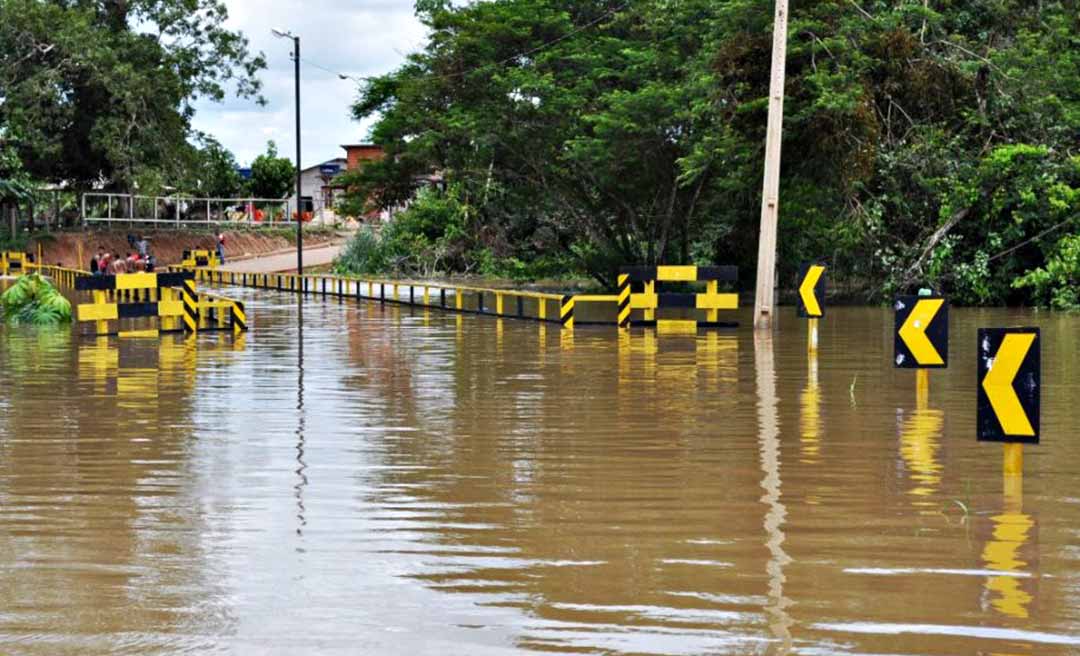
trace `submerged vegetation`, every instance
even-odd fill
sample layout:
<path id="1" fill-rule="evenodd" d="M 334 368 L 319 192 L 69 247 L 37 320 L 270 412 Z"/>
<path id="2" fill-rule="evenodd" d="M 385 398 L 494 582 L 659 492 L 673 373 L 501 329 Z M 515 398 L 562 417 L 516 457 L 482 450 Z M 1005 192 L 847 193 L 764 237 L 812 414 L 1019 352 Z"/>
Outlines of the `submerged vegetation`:
<path id="1" fill-rule="evenodd" d="M 349 178 L 353 205 L 390 209 L 410 203 L 419 180 L 439 182 L 397 216 L 401 225 L 379 239 L 361 236 L 354 249 L 371 255 L 341 260 L 342 268 L 509 272 L 522 277 L 582 271 L 611 286 L 617 266 L 628 263 L 727 263 L 741 266 L 747 284 L 755 269 L 771 51 L 772 3 L 755 0 L 593 0 L 508 0 L 480 3 L 418 0 L 417 12 L 431 32 L 426 46 L 394 73 L 368 80 L 354 109 L 356 118 L 378 117 L 371 135 L 388 156 Z M 1080 233 L 1080 8 L 1075 0 L 993 0 L 978 3 L 811 0 L 791 6 L 779 239 L 781 280 L 792 282 L 801 261 L 825 261 L 836 286 L 870 301 L 929 284 L 962 304 L 1075 304 L 1074 241 Z"/>
<path id="2" fill-rule="evenodd" d="M 72 304 L 45 278 L 38 274 L 27 274 L 18 278 L 14 284 L 0 296 L 0 314 L 5 322 L 11 324 L 24 324 L 44 326 L 66 324 L 72 321 Z"/>

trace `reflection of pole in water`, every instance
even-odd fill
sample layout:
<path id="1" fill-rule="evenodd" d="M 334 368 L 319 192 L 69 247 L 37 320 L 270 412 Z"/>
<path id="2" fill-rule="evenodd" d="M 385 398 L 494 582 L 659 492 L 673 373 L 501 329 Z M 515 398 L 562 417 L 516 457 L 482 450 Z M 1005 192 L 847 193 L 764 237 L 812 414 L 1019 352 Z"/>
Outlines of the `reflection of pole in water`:
<path id="1" fill-rule="evenodd" d="M 938 514 L 941 506 L 930 499 L 937 491 L 941 480 L 941 466 L 938 462 L 939 443 L 944 423 L 944 411 L 929 408 L 929 379 L 927 370 L 917 370 L 916 410 L 904 422 L 901 428 L 900 445 L 900 452 L 915 487 L 908 493 L 918 498 L 912 505 L 923 508 L 922 514 Z"/>
<path id="2" fill-rule="evenodd" d="M 793 622 L 786 610 L 792 603 L 783 593 L 784 576 L 783 567 L 792 561 L 783 549 L 784 535 L 782 528 L 786 515 L 786 509 L 781 500 L 779 422 L 777 404 L 775 369 L 772 338 L 766 331 L 755 331 L 754 337 L 758 403 L 758 417 L 761 465 L 764 475 L 761 484 L 765 494 L 760 499 L 768 508 L 764 520 L 764 526 L 770 558 L 766 566 L 769 583 L 769 604 L 765 610 L 771 618 L 770 625 L 773 632 L 782 642 L 776 653 L 786 654 L 791 650 L 792 642 L 790 628 Z"/>
<path id="3" fill-rule="evenodd" d="M 818 377 L 818 354 L 815 344 L 808 352 L 808 377 L 807 384 L 800 397 L 801 421 L 801 462 L 808 464 L 815 464 L 819 462 L 821 429 L 820 408 L 821 404 Z M 816 335 L 816 319 L 811 319 L 815 324 L 814 329 Z"/>
<path id="4" fill-rule="evenodd" d="M 1031 530 L 1035 524 L 1033 518 L 1022 511 L 1022 477 L 1014 472 L 1005 475 L 1004 502 L 1003 512 L 991 518 L 993 525 L 993 539 L 987 542 L 982 557 L 987 569 L 1001 571 L 1002 575 L 988 577 L 985 586 L 991 606 L 1000 614 L 1019 619 L 1027 619 L 1033 596 L 1022 587 L 1023 583 L 1035 580 L 1032 573 L 1024 572 L 1024 568 L 1030 564 L 1023 559 L 1021 551 L 1028 543 Z"/>
<path id="5" fill-rule="evenodd" d="M 298 351 L 297 372 L 298 379 L 297 398 L 298 427 L 296 433 L 297 438 L 296 457 L 298 467 L 295 471 L 298 477 L 298 482 L 294 487 L 297 504 L 297 510 L 298 526 L 296 530 L 297 534 L 302 537 L 303 529 L 306 525 L 305 509 L 303 497 L 303 490 L 308 484 L 308 479 L 306 473 L 307 466 L 304 460 L 306 439 L 305 434 L 304 395 L 304 351 L 303 328 L 303 298 L 298 296 L 297 313 L 297 347 Z"/>

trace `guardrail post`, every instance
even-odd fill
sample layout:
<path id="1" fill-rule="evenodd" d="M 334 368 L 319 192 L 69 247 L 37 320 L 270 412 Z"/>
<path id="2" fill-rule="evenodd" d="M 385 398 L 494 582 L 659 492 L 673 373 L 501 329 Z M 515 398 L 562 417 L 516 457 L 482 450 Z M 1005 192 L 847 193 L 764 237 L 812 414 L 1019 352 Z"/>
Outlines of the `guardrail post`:
<path id="1" fill-rule="evenodd" d="M 501 317 L 504 313 L 504 294 L 496 292 L 496 315 Z"/>

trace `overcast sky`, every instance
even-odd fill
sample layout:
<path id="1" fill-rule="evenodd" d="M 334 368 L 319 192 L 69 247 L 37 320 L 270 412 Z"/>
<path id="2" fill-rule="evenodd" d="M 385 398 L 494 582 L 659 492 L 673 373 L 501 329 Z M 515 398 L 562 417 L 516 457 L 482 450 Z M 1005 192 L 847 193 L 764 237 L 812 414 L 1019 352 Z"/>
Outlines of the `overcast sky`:
<path id="1" fill-rule="evenodd" d="M 340 145 L 365 140 L 369 126 L 350 119 L 349 108 L 357 94 L 356 84 L 319 69 L 314 64 L 357 77 L 386 73 L 400 65 L 406 54 L 422 48 L 426 31 L 413 14 L 413 0 L 226 0 L 230 15 L 228 26 L 247 35 L 253 52 L 264 51 L 268 67 L 261 75 L 268 104 L 261 108 L 253 102 L 229 97 L 223 103 L 199 102 L 193 127 L 215 137 L 234 153 L 240 165 L 246 165 L 265 149 L 266 140 L 274 140 L 283 156 L 295 158 L 294 76 L 290 41 L 272 37 L 271 28 L 289 30 L 301 37 L 301 77 L 303 165 L 308 167 L 345 154 Z"/>

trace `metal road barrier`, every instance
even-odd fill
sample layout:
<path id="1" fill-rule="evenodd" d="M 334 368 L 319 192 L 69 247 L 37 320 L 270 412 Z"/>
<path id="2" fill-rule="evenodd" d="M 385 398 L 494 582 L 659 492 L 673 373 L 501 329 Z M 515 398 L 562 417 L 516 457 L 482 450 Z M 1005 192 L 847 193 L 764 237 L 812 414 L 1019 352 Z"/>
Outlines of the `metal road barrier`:
<path id="1" fill-rule="evenodd" d="M 216 269 L 220 264 L 216 252 L 209 250 L 185 250 L 183 253 L 181 266 L 187 268 L 205 268 Z"/>
<path id="2" fill-rule="evenodd" d="M 618 317 L 617 321 L 620 328 L 635 326 L 656 326 L 661 332 L 676 331 L 693 331 L 698 328 L 735 327 L 737 323 L 719 322 L 719 310 L 738 310 L 738 293 L 721 293 L 718 286 L 722 282 L 733 284 L 738 282 L 738 268 L 734 266 L 711 266 L 705 267 L 689 266 L 623 267 L 618 278 Z M 656 285 L 661 282 L 704 282 L 706 287 L 704 293 L 657 293 Z M 705 320 L 656 319 L 657 310 L 675 308 L 705 311 Z M 641 319 L 633 319 L 635 311 L 641 311 Z"/>
<path id="3" fill-rule="evenodd" d="M 562 294 L 481 288 L 476 287 L 373 279 L 357 279 L 332 276 L 281 274 L 258 274 L 196 269 L 194 273 L 198 281 L 210 283 L 298 293 L 325 297 L 348 298 L 436 309 L 453 312 L 554 323 L 571 330 L 575 324 L 575 302 L 579 297 Z"/>
<path id="4" fill-rule="evenodd" d="M 0 275 L 20 275 L 24 273 L 29 269 L 34 267 L 33 258 L 29 255 L 25 253 L 17 251 L 0 251 Z"/>
<path id="5" fill-rule="evenodd" d="M 578 325 L 629 325 L 629 310 L 643 310 L 644 319 L 632 325 L 653 325 L 666 332 L 677 330 L 695 330 L 699 327 L 732 327 L 738 324 L 718 322 L 719 310 L 738 309 L 738 294 L 718 292 L 720 282 L 737 282 L 737 267 L 691 267 L 632 267 L 620 277 L 620 295 L 575 295 L 483 288 L 435 283 L 314 275 L 244 273 L 195 269 L 196 280 L 209 283 L 291 292 L 325 297 L 348 298 L 431 308 L 454 312 L 556 323 L 569 330 Z M 697 281 L 706 283 L 706 291 L 697 294 L 656 294 L 655 283 L 662 281 Z M 706 311 L 705 321 L 655 320 L 655 310 L 668 307 L 697 309 Z M 618 320 L 593 318 L 596 312 L 583 309 L 596 304 L 606 304 L 619 309 Z M 632 295 L 630 288 L 633 282 L 643 283 L 643 291 Z"/>
<path id="6" fill-rule="evenodd" d="M 39 266 L 41 273 L 51 278 L 60 287 L 92 293 L 93 303 L 77 304 L 75 319 L 79 322 L 94 322 L 97 335 L 115 334 L 121 337 L 151 337 L 170 332 L 230 331 L 238 335 L 248 330 L 246 308 L 242 302 L 212 294 L 198 292 L 195 288 L 194 275 L 189 272 L 119 274 L 115 276 L 96 276 L 84 271 L 55 266 Z M 115 321 L 157 318 L 157 327 L 147 330 L 109 331 L 109 321 Z"/>

